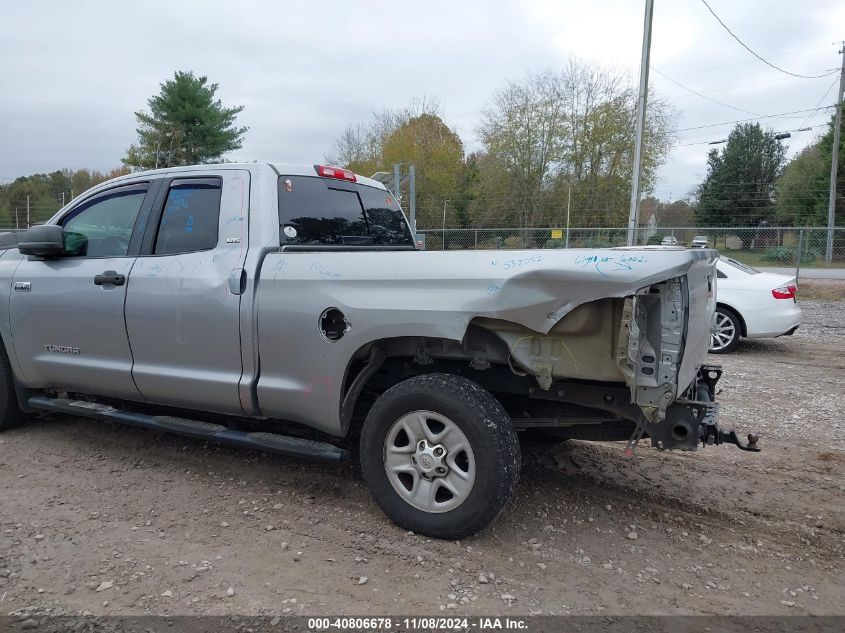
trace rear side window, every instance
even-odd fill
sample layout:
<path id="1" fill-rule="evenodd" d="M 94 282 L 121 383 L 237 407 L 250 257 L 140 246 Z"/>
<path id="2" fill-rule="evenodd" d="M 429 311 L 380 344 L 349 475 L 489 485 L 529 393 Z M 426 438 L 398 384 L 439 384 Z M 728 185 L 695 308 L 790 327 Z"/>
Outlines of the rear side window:
<path id="1" fill-rule="evenodd" d="M 280 176 L 279 181 L 279 216 L 281 245 L 290 245 L 413 245 L 412 240 L 407 230 L 401 210 L 387 191 L 346 182 L 307 176 Z"/>
<path id="2" fill-rule="evenodd" d="M 216 178 L 174 180 L 169 189 L 162 213 L 153 253 L 163 255 L 192 252 L 212 249 L 217 245 L 221 189 L 221 181 Z"/>

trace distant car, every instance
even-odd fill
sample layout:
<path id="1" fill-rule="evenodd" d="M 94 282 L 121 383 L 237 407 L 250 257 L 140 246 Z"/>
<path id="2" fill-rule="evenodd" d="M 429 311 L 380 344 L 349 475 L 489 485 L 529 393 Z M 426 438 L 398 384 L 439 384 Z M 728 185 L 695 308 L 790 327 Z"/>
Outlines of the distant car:
<path id="1" fill-rule="evenodd" d="M 708 238 L 705 236 L 695 236 L 692 241 L 691 244 L 692 247 L 702 248 L 706 248 L 708 245 Z"/>
<path id="2" fill-rule="evenodd" d="M 661 244 L 661 245 L 668 246 L 674 246 L 678 244 L 678 241 L 676 237 L 672 236 L 667 236 L 662 239 Z"/>
<path id="3" fill-rule="evenodd" d="M 741 337 L 752 338 L 765 338 L 794 334 L 801 322 L 801 312 L 796 299 L 797 286 L 795 278 L 785 275 L 761 272 L 736 260 L 722 256 L 717 263 L 717 303 L 714 326 L 709 351 L 713 353 L 727 353 L 735 349 Z"/>

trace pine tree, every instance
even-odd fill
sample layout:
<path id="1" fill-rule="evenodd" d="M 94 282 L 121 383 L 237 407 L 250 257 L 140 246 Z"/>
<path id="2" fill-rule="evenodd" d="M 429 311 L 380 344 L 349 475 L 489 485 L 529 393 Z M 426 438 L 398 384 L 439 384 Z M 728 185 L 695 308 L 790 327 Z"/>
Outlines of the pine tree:
<path id="1" fill-rule="evenodd" d="M 696 219 L 699 226 L 742 226 L 755 227 L 773 218 L 775 186 L 785 161 L 785 148 L 772 131 L 764 131 L 759 124 L 738 124 L 730 134 L 721 153 L 714 149 L 709 152 L 707 174 L 697 191 Z"/>
<path id="2" fill-rule="evenodd" d="M 243 106 L 224 108 L 220 100 L 214 98 L 219 85 L 209 84 L 206 76 L 197 77 L 191 72 L 177 71 L 172 79 L 161 84 L 161 92 L 148 100 L 149 112 L 139 111 L 135 113 L 138 123 L 138 143 L 130 146 L 123 161 L 126 166 L 145 169 L 218 162 L 225 153 L 239 149 L 242 145 L 242 138 L 248 127 L 235 127 L 235 118 L 243 110 Z"/>

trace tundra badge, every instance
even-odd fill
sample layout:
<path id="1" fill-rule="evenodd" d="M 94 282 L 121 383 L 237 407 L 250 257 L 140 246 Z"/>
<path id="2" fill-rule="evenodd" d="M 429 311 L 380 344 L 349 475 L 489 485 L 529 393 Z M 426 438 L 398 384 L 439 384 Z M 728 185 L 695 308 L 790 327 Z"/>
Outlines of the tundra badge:
<path id="1" fill-rule="evenodd" d="M 42 346 L 44 350 L 50 352 L 63 353 L 77 355 L 80 353 L 79 348 L 70 346 L 65 346 L 46 344 Z"/>

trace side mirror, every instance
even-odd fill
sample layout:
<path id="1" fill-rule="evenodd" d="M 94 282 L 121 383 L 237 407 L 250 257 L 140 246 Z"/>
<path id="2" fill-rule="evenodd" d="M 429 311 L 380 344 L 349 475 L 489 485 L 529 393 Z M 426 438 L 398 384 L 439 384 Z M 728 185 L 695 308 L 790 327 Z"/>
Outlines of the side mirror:
<path id="1" fill-rule="evenodd" d="M 17 243 L 18 250 L 23 254 L 39 257 L 54 257 L 66 254 L 65 243 L 65 233 L 63 227 L 56 225 L 38 225 L 30 228 L 20 234 Z"/>

